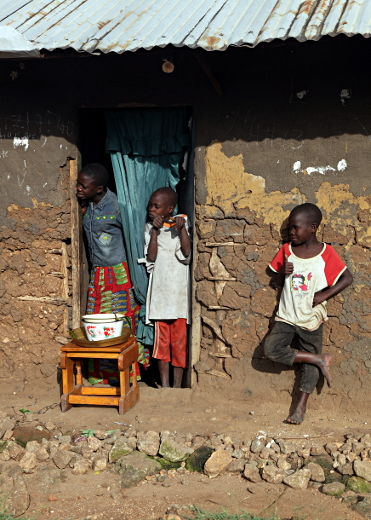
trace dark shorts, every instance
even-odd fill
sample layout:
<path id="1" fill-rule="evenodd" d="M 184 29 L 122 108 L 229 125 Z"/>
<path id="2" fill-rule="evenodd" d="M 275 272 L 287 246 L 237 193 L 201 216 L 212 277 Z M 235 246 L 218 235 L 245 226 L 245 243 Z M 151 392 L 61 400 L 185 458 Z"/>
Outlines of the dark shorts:
<path id="1" fill-rule="evenodd" d="M 266 357 L 273 361 L 288 365 L 292 365 L 299 350 L 289 347 L 296 335 L 299 342 L 300 350 L 314 354 L 322 354 L 322 345 L 323 323 L 319 328 L 314 331 L 309 331 L 293 325 L 284 322 L 276 321 L 271 331 L 265 340 L 264 347 L 264 353 Z M 302 363 L 301 368 L 302 373 L 301 376 L 300 391 L 312 394 L 318 381 L 320 370 L 314 365 Z"/>

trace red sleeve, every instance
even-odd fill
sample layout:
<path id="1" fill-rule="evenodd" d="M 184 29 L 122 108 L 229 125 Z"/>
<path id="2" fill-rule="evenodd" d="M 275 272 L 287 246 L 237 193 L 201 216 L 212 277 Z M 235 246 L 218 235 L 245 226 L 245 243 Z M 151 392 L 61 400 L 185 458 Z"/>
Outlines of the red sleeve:
<path id="1" fill-rule="evenodd" d="M 280 249 L 272 261 L 269 265 L 269 266 L 274 272 L 278 272 L 289 256 L 290 254 L 289 246 L 288 244 L 284 244 Z"/>
<path id="2" fill-rule="evenodd" d="M 347 267 L 343 262 L 337 253 L 332 246 L 326 244 L 326 248 L 322 256 L 325 263 L 325 276 L 329 287 L 335 284 L 338 280 L 341 275 Z"/>

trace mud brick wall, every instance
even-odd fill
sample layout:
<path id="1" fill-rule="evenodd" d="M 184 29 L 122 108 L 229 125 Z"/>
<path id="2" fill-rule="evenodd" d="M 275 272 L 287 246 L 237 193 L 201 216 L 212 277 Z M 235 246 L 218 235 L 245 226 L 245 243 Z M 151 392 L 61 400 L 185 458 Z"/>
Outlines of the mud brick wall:
<path id="1" fill-rule="evenodd" d="M 58 206 L 33 200 L 33 207 L 26 207 L 13 203 L 7 207 L 6 219 L 0 229 L 0 367 L 0 382 L 11 384 L 13 379 L 21 384 L 31 380 L 51 378 L 55 385 L 60 342 L 66 337 L 69 329 L 71 304 L 70 291 L 71 280 L 70 257 L 70 215 L 69 184 L 70 172 L 68 163 L 58 171 L 58 180 L 64 201 Z"/>
<path id="2" fill-rule="evenodd" d="M 252 49 L 243 48 L 203 54 L 221 88 L 218 93 L 191 49 L 168 49 L 90 57 L 29 60 L 22 65 L 15 60 L 0 60 L 0 82 L 6 103 L 0 111 L 0 238 L 0 357 L 2 381 L 8 380 L 7 370 L 13 379 L 48 378 L 54 385 L 59 345 L 57 338 L 65 335 L 70 323 L 70 217 L 68 157 L 77 157 L 83 140 L 80 109 L 98 109 L 104 127 L 104 108 L 191 106 L 193 113 L 195 196 L 195 232 L 193 330 L 193 360 L 198 388 L 225 392 L 240 399 L 266 398 L 290 402 L 294 378 L 293 370 L 264 360 L 262 344 L 271 324 L 277 298 L 276 286 L 267 268 L 283 239 L 287 216 L 294 206 L 306 201 L 317 203 L 325 215 L 318 237 L 335 247 L 354 275 L 354 285 L 330 302 L 323 347 L 334 357 L 334 388 L 310 399 L 313 406 L 349 407 L 368 404 L 371 379 L 371 269 L 370 264 L 371 226 L 371 139 L 371 75 L 368 65 L 371 52 L 369 42 L 361 37 L 346 38 L 336 37 L 313 42 L 275 42 Z M 162 73 L 163 56 L 174 58 L 174 74 Z M 104 158 L 104 128 L 98 137 Z M 11 71 L 20 73 L 12 80 Z"/>
<path id="3" fill-rule="evenodd" d="M 200 358 L 195 367 L 201 387 L 219 388 L 247 396 L 268 395 L 273 399 L 291 393 L 294 377 L 292 370 L 263 358 L 264 339 L 271 325 L 278 297 L 275 278 L 267 267 L 286 236 L 285 231 L 289 211 L 298 204 L 308 201 L 318 204 L 322 210 L 324 218 L 318 234 L 319 239 L 334 246 L 354 276 L 354 284 L 329 302 L 328 309 L 329 318 L 324 327 L 323 351 L 331 353 L 333 357 L 334 389 L 326 390 L 320 401 L 315 397 L 316 406 L 332 403 L 348 407 L 350 400 L 368 402 L 371 377 L 371 304 L 370 295 L 371 197 L 361 193 L 369 193 L 369 179 L 354 165 L 354 171 L 336 172 L 327 181 L 319 171 L 312 173 L 309 187 L 307 170 L 286 172 L 285 178 L 286 189 L 271 190 L 267 184 L 273 185 L 271 176 L 264 177 L 250 172 L 259 171 L 253 164 L 258 159 L 247 143 L 240 142 L 215 143 L 199 151 L 199 163 L 204 165 L 205 186 L 202 187 L 196 210 L 197 248 L 198 255 L 195 269 L 196 297 L 201 306 L 202 329 Z M 304 143 L 298 158 L 315 155 L 318 141 Z M 361 149 L 368 150 L 368 139 L 359 136 L 339 138 L 354 142 Z M 353 186 L 346 183 L 350 179 L 357 179 Z M 262 143 L 258 143 L 258 154 L 262 154 Z M 323 387 L 320 380 L 318 391 Z"/>

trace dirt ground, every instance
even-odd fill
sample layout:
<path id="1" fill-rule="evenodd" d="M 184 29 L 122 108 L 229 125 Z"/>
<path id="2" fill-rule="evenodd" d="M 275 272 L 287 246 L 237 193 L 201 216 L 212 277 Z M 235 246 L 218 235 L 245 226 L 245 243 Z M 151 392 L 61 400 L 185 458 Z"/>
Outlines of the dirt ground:
<path id="1" fill-rule="evenodd" d="M 51 421 L 64 433 L 76 433 L 83 428 L 111 430 L 124 425 L 131 425 L 138 430 L 173 431 L 201 434 L 222 433 L 241 440 L 259 434 L 289 439 L 300 438 L 312 439 L 324 443 L 334 440 L 342 440 L 344 434 L 352 432 L 369 433 L 370 412 L 354 412 L 351 416 L 343 414 L 341 410 L 309 410 L 306 421 L 298 427 L 284 423 L 290 404 L 290 396 L 283 396 L 282 403 L 268 401 L 224 399 L 223 395 L 203 393 L 193 390 L 156 389 L 141 385 L 141 399 L 125 416 L 119 416 L 116 408 L 105 407 L 77 406 L 62 414 L 59 407 L 59 390 L 55 383 L 46 386 L 10 385 L 0 388 L 2 398 L 1 409 L 13 417 L 20 417 L 19 408 L 25 408 L 35 413 L 34 417 L 41 422 Z M 265 483 L 251 484 L 239 475 L 227 474 L 212 479 L 200 474 L 181 474 L 166 478 L 165 482 L 147 481 L 133 488 L 120 490 L 118 476 L 108 471 L 76 477 L 66 470 L 67 479 L 50 487 L 45 486 L 39 474 L 24 475 L 31 497 L 31 504 L 27 514 L 36 515 L 42 520 L 52 518 L 63 520 L 84 519 L 89 515 L 96 515 L 103 520 L 151 520 L 163 516 L 172 504 L 183 506 L 191 503 L 208 510 L 218 510 L 225 508 L 232 512 L 238 512 L 244 509 L 252 513 L 276 514 L 285 519 L 333 520 L 362 518 L 346 504 L 335 498 L 323 495 L 314 487 L 301 491 L 295 491 L 284 486 Z"/>

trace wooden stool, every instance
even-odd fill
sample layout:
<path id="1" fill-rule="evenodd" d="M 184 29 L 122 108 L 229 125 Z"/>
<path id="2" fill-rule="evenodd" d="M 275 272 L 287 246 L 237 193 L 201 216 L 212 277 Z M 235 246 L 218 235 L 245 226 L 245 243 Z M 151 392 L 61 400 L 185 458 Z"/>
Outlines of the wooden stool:
<path id="1" fill-rule="evenodd" d="M 134 336 L 124 343 L 115 346 L 109 347 L 88 348 L 79 346 L 71 342 L 61 347 L 60 360 L 60 364 L 62 371 L 62 383 L 61 410 L 64 412 L 71 408 L 73 404 L 86 404 L 112 406 L 119 406 L 119 414 L 125 414 L 139 399 L 139 388 L 137 385 L 135 374 L 135 364 L 133 367 L 132 385 L 130 385 L 130 369 L 138 358 L 138 346 Z M 120 387 L 84 387 L 82 376 L 82 358 L 114 359 L 118 361 L 118 368 L 120 376 Z M 76 365 L 76 383 L 75 385 L 74 368 Z"/>

